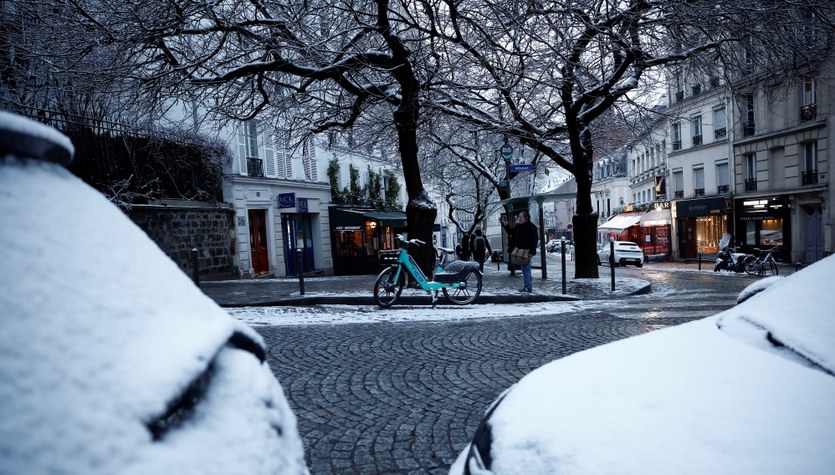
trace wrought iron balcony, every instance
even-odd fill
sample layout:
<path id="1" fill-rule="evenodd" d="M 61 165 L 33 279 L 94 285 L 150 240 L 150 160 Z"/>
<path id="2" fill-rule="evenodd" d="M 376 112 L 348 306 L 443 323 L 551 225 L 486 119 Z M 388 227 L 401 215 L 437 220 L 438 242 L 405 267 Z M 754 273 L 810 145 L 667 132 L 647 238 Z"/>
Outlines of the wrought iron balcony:
<path id="1" fill-rule="evenodd" d="M 745 180 L 745 191 L 756 191 L 757 189 L 757 180 L 753 178 L 751 178 Z"/>
<path id="2" fill-rule="evenodd" d="M 705 195 L 705 189 L 703 188 L 699 189 L 695 189 L 695 196 L 700 197 L 706 196 Z"/>
<path id="3" fill-rule="evenodd" d="M 702 135 L 694 135 L 692 138 L 693 146 L 698 146 L 702 144 Z"/>
<path id="4" fill-rule="evenodd" d="M 251 177 L 263 177 L 263 161 L 256 157 L 247 157 L 247 175 Z"/>
<path id="5" fill-rule="evenodd" d="M 812 185 L 818 183 L 818 173 L 815 169 L 811 171 L 806 171 L 802 172 L 802 185 Z"/>
<path id="6" fill-rule="evenodd" d="M 724 128 L 719 128 L 714 130 L 714 138 L 717 139 L 722 139 L 726 137 L 727 135 L 727 129 L 723 127 Z"/>
<path id="7" fill-rule="evenodd" d="M 682 147 L 681 140 L 674 140 L 672 143 L 672 149 L 675 150 L 680 150 Z"/>
<path id="8" fill-rule="evenodd" d="M 717 188 L 717 193 L 720 194 L 725 194 L 729 193 L 729 185 L 719 185 Z"/>
<path id="9" fill-rule="evenodd" d="M 800 107 L 800 117 L 801 121 L 808 121 L 816 119 L 816 104 L 809 104 Z"/>
<path id="10" fill-rule="evenodd" d="M 683 190 L 679 190 L 681 191 L 675 191 L 674 193 L 674 197 L 677 198 L 683 198 L 684 194 Z"/>
<path id="11" fill-rule="evenodd" d="M 755 133 L 755 123 L 753 122 L 745 122 L 747 123 L 743 123 L 743 136 L 746 137 L 753 136 Z"/>

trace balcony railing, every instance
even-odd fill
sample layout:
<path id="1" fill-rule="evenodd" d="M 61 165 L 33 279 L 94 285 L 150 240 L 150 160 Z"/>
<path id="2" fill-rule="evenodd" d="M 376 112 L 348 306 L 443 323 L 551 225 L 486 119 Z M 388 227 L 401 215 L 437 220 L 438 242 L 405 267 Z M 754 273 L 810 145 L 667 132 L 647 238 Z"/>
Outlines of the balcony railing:
<path id="1" fill-rule="evenodd" d="M 747 123 L 743 123 L 743 136 L 746 137 L 753 136 L 755 133 L 755 123 L 753 122 L 745 122 Z"/>
<path id="2" fill-rule="evenodd" d="M 717 193 L 720 194 L 725 194 L 729 193 L 729 185 L 719 185 L 717 188 Z"/>
<path id="3" fill-rule="evenodd" d="M 800 117 L 801 121 L 808 121 L 816 119 L 816 104 L 809 104 L 800 107 Z"/>
<path id="4" fill-rule="evenodd" d="M 674 197 L 677 198 L 683 198 L 684 194 L 684 191 L 682 190 L 678 191 L 674 191 Z"/>
<path id="5" fill-rule="evenodd" d="M 815 170 L 811 171 L 806 171 L 802 172 L 802 185 L 812 185 L 818 183 L 818 172 Z"/>
<path id="6" fill-rule="evenodd" d="M 679 140 L 674 140 L 672 143 L 672 149 L 675 150 L 679 150 L 683 147 L 682 146 L 680 138 Z"/>
<path id="7" fill-rule="evenodd" d="M 702 135 L 694 135 L 692 138 L 693 146 L 698 146 L 702 144 Z"/>
<path id="8" fill-rule="evenodd" d="M 757 189 L 757 180 L 753 178 L 751 178 L 745 180 L 745 191 L 756 191 Z"/>
<path id="9" fill-rule="evenodd" d="M 263 162 L 261 159 L 254 157 L 248 157 L 247 160 L 247 175 L 251 177 L 263 177 Z"/>
<path id="10" fill-rule="evenodd" d="M 695 196 L 697 197 L 701 197 L 705 196 L 705 189 L 703 188 L 699 189 L 695 189 Z"/>
<path id="11" fill-rule="evenodd" d="M 715 129 L 714 131 L 714 135 L 715 139 L 722 139 L 726 137 L 727 135 L 727 129 L 723 127 L 724 128 Z"/>

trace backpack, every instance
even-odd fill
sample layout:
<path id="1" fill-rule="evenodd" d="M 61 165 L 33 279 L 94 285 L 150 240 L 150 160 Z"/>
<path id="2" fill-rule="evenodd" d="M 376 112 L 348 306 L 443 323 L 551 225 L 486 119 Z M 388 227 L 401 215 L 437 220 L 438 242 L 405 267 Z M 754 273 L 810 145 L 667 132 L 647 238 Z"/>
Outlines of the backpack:
<path id="1" fill-rule="evenodd" d="M 474 257 L 480 257 L 484 256 L 485 250 L 485 242 L 483 236 L 477 236 L 474 241 Z"/>

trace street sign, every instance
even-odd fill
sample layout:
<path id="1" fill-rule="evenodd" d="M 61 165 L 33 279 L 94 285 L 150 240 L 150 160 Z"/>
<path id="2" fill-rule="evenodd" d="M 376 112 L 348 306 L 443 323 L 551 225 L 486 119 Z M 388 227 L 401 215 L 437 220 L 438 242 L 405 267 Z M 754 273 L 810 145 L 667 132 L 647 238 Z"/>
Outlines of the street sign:
<path id="1" fill-rule="evenodd" d="M 508 170 L 511 172 L 529 172 L 534 170 L 534 165 L 532 164 L 514 164 L 508 166 Z"/>
<path id="2" fill-rule="evenodd" d="M 513 153 L 513 149 L 511 145 L 507 143 L 504 143 L 500 148 L 500 153 L 502 157 L 505 161 L 510 161 L 512 158 Z"/>

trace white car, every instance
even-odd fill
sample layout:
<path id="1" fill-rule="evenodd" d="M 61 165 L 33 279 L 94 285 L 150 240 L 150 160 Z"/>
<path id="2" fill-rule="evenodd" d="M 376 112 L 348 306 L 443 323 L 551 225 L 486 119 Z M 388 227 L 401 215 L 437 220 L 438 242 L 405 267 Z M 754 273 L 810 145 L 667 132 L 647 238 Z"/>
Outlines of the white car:
<path id="1" fill-rule="evenodd" d="M 0 111 L 0 260 L 3 266 L 0 297 L 0 473 L 125 474 L 197 473 L 202 474 L 303 474 L 307 472 L 295 418 L 281 388 L 265 361 L 264 341 L 253 329 L 235 320 L 199 290 L 177 266 L 113 204 L 62 167 L 71 160 L 73 147 L 67 138 L 49 127 Z"/>
<path id="2" fill-rule="evenodd" d="M 711 317 L 615 342 L 559 359 L 533 371 L 502 394 L 490 408 L 471 441 L 452 466 L 451 474 L 653 474 L 831 474 L 835 465 L 835 321 L 835 292 L 831 292 L 831 277 L 835 272 L 835 256 L 831 256 L 786 278 L 763 279 L 742 292 L 737 306 Z"/>
<path id="3" fill-rule="evenodd" d="M 629 264 L 634 265 L 638 267 L 642 267 L 644 260 L 644 256 L 643 252 L 639 246 L 633 242 L 627 241 L 614 241 L 614 266 L 620 265 L 625 266 Z M 604 243 L 598 250 L 598 265 L 609 262 L 610 250 L 610 243 Z"/>

